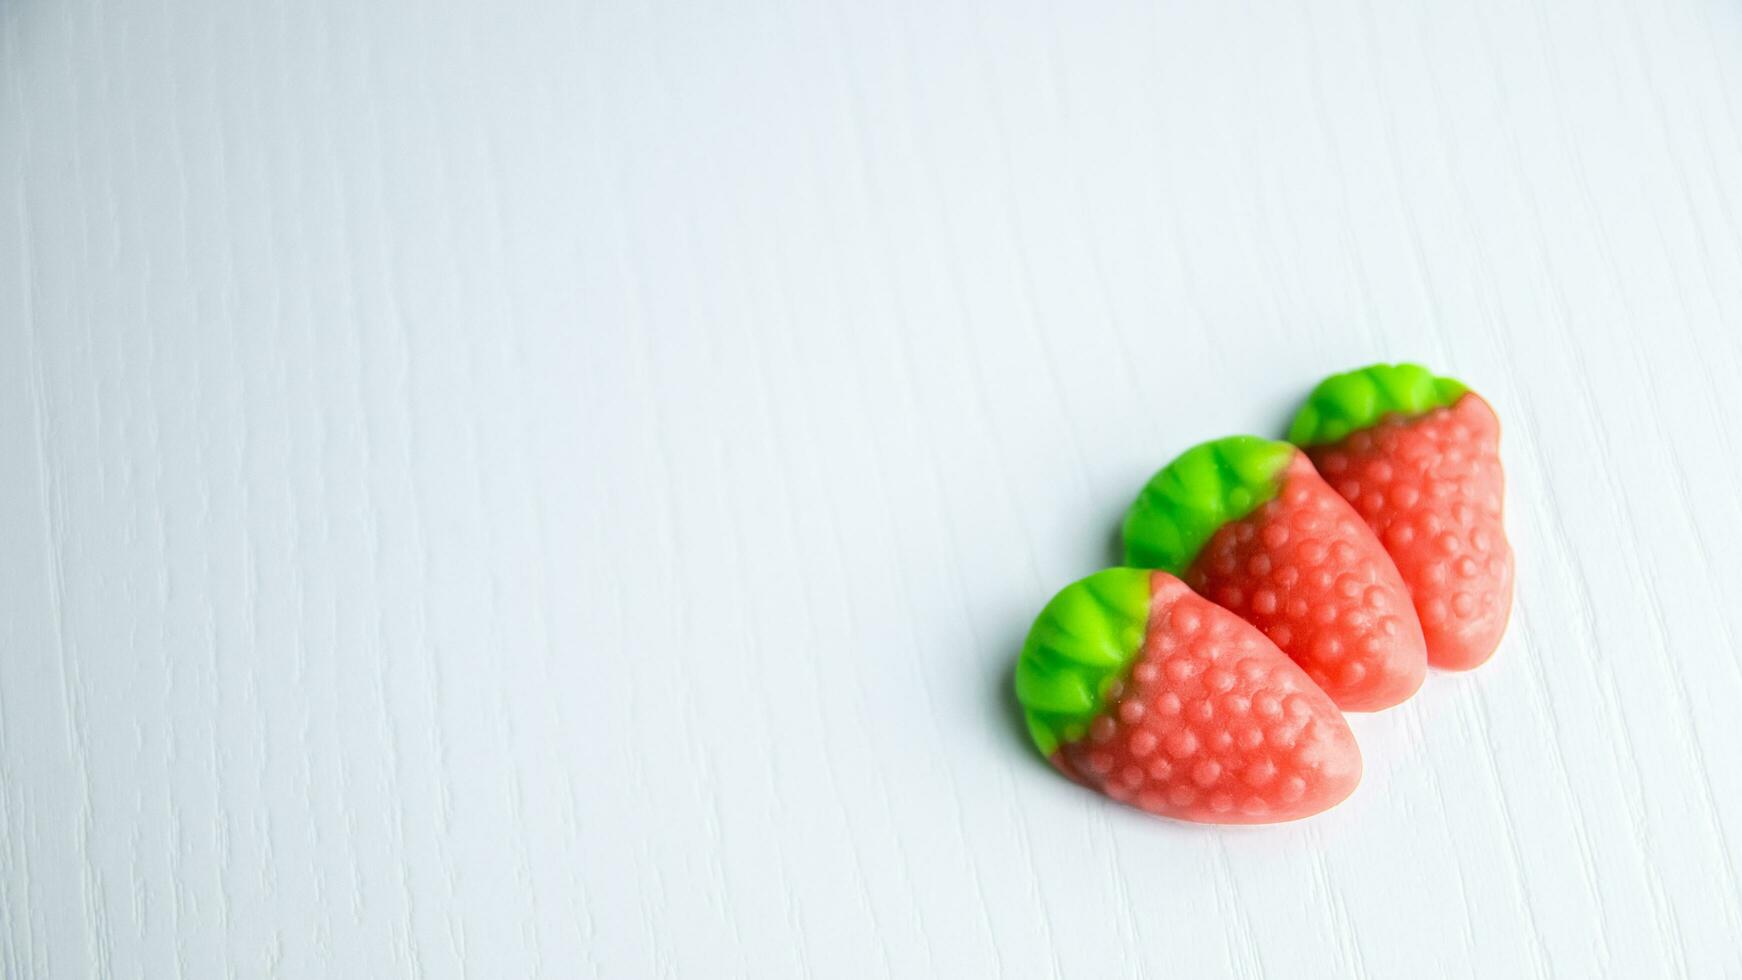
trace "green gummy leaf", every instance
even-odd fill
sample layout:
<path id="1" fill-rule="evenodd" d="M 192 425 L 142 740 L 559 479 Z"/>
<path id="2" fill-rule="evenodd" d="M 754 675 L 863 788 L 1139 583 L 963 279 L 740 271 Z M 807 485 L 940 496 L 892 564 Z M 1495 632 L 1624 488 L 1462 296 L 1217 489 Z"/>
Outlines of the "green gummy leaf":
<path id="1" fill-rule="evenodd" d="M 1413 417 L 1457 402 L 1469 389 L 1459 380 L 1436 376 L 1420 365 L 1406 363 L 1393 365 L 1377 364 L 1326 378 L 1313 391 L 1295 417 L 1288 433 L 1289 441 L 1304 447 L 1338 442 L 1352 432 L 1372 426 L 1391 414 Z"/>
<path id="2" fill-rule="evenodd" d="M 1177 576 L 1185 572 L 1209 538 L 1224 524 L 1244 517 L 1279 493 L 1283 472 L 1296 450 L 1287 443 L 1250 436 L 1233 436 L 1201 444 L 1184 452 L 1151 478 L 1126 514 L 1123 527 L 1125 562 L 1130 566 L 1163 570 Z"/>
<path id="3" fill-rule="evenodd" d="M 1106 691 L 1123 678 L 1141 648 L 1147 626 L 1150 603 L 1150 572 L 1138 568 L 1106 569 L 1065 587 L 1046 604 L 1031 629 L 1020 653 L 1015 679 L 1016 692 L 1032 737 L 1042 753 L 1050 757 L 1060 742 L 1080 738 L 1091 721 L 1105 710 Z"/>

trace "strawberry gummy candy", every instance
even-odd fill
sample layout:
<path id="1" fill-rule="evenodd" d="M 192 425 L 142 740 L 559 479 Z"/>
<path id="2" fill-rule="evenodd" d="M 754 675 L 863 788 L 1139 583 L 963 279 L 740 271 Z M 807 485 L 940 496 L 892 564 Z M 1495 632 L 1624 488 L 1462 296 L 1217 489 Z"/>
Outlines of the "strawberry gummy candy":
<path id="1" fill-rule="evenodd" d="M 1064 774 L 1113 798 L 1165 816 L 1210 823 L 1271 823 L 1301 818 L 1326 810 L 1349 796 L 1361 777 L 1361 757 L 1351 731 L 1333 703 L 1298 667 L 1251 625 L 1191 591 L 1182 581 L 1164 572 L 1114 567 L 1067 586 L 1048 603 L 1030 631 L 1018 661 L 1015 685 L 1031 735 L 1041 752 Z"/>
<path id="2" fill-rule="evenodd" d="M 1124 524 L 1125 564 L 1160 569 L 1183 578 L 1197 592 L 1256 625 L 1344 710 L 1372 711 L 1394 706 L 1414 694 L 1425 677 L 1427 661 L 1423 634 L 1405 584 L 1382 546 L 1358 514 L 1322 480 L 1305 455 L 1289 444 L 1244 435 L 1204 443 L 1182 454 L 1152 477 L 1128 512 Z"/>
<path id="3" fill-rule="evenodd" d="M 1495 650 L 1509 617 L 1514 579 L 1513 557 L 1503 529 L 1503 474 L 1498 450 L 1499 423 L 1490 405 L 1456 379 L 1436 377 L 1422 366 L 1376 365 L 1327 378 L 1316 387 L 1294 419 L 1288 438 L 1306 451 L 1328 483 L 1352 505 L 1378 535 L 1409 588 L 1426 638 L 1428 661 L 1436 667 L 1462 670 L 1481 665 Z"/>

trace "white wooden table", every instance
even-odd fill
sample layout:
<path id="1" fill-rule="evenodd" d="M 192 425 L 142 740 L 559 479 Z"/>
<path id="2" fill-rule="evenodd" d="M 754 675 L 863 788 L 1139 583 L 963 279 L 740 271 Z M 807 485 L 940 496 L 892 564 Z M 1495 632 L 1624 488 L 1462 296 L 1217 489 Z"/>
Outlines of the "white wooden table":
<path id="1" fill-rule="evenodd" d="M 9 978 L 141 977 L 1705 977 L 1742 975 L 1742 385 L 1742 6 L 1728 0 L 1084 4 L 334 0 L 3 0 L 0 17 L 0 973 Z M 1007 688 L 1016 645 L 1056 587 L 1110 561 L 1115 520 L 1148 472 L 1192 441 L 1236 431 L 1276 432 L 1310 383 L 1334 368 L 1417 358 L 1475 384 L 1502 413 L 1519 586 L 1514 625 L 1494 662 L 1470 676 L 1438 675 L 1403 709 L 1354 719 L 1368 773 L 1346 805 L 1303 824 L 1241 833 L 1169 823 L 1116 807 L 1050 774 L 1021 736 Z"/>

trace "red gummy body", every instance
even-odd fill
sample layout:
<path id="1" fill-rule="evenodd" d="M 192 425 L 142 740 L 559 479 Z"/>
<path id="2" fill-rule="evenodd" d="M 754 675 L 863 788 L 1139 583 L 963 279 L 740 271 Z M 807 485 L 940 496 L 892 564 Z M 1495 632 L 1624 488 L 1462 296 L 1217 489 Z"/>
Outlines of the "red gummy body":
<path id="1" fill-rule="evenodd" d="M 1426 675 L 1427 660 L 1424 637 L 1408 591 L 1392 560 L 1360 516 L 1316 472 L 1306 456 L 1297 452 L 1286 470 L 1278 495 L 1239 521 L 1230 522 L 1214 533 L 1184 577 L 1198 592 L 1257 626 L 1344 710 L 1369 711 L 1395 706 L 1415 693 Z"/>
<path id="2" fill-rule="evenodd" d="M 1299 668 L 1251 625 L 1196 594 L 1177 578 L 1160 571 L 1151 574 L 1151 606 L 1144 644 L 1127 680 L 1108 697 L 1108 711 L 1094 720 L 1085 739 L 1060 745 L 1051 760 L 1066 775 L 1119 800 L 1161 815 L 1208 823 L 1268 823 L 1301 818 L 1327 809 L 1347 797 L 1361 778 L 1361 758 L 1353 736 L 1335 705 Z"/>
<path id="3" fill-rule="evenodd" d="M 1503 478 L 1498 449 L 1499 422 L 1486 401 L 1468 392 L 1455 403 L 1414 418 L 1389 417 L 1336 443 L 1308 448 L 1308 454 L 1331 486 L 1354 507 L 1379 537 L 1409 589 L 1426 639 L 1428 660 L 1435 667 L 1458 670 L 1476 667 L 1491 656 L 1506 626 L 1511 607 L 1514 573 L 1513 557 L 1503 529 Z"/>

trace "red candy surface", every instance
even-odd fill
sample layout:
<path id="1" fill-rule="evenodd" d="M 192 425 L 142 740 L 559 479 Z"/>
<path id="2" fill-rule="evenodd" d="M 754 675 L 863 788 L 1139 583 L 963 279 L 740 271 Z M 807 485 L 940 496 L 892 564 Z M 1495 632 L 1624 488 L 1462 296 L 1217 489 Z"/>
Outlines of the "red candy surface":
<path id="1" fill-rule="evenodd" d="M 1427 663 L 1423 634 L 1405 584 L 1378 540 L 1350 505 L 1322 480 L 1306 457 L 1297 453 L 1286 470 L 1279 494 L 1244 518 L 1224 525 L 1210 539 L 1186 573 L 1185 580 L 1200 593 L 1257 626 L 1344 710 L 1372 711 L 1396 705 L 1416 692 L 1424 679 Z"/>
<path id="2" fill-rule="evenodd" d="M 1306 450 L 1329 485 L 1347 500 L 1376 533 L 1408 587 L 1424 633 L 1429 663 L 1443 669 L 1470 669 L 1489 659 L 1509 618 L 1514 574 L 1513 557 L 1502 526 L 1503 476 L 1498 452 L 1499 422 L 1489 405 L 1472 392 L 1450 405 L 1411 419 L 1394 416 L 1336 442 Z"/>
<path id="3" fill-rule="evenodd" d="M 1093 721 L 1085 738 L 1061 744 L 1051 760 L 1063 773 L 1116 799 L 1164 816 L 1213 823 L 1267 823 L 1300 818 L 1325 810 L 1347 797 L 1358 783 L 1362 768 L 1359 750 L 1338 709 L 1308 675 L 1253 626 L 1198 595 L 1172 575 L 1157 571 L 1151 574 L 1151 606 L 1143 646 L 1127 678 L 1108 696 L 1109 709 Z"/>

